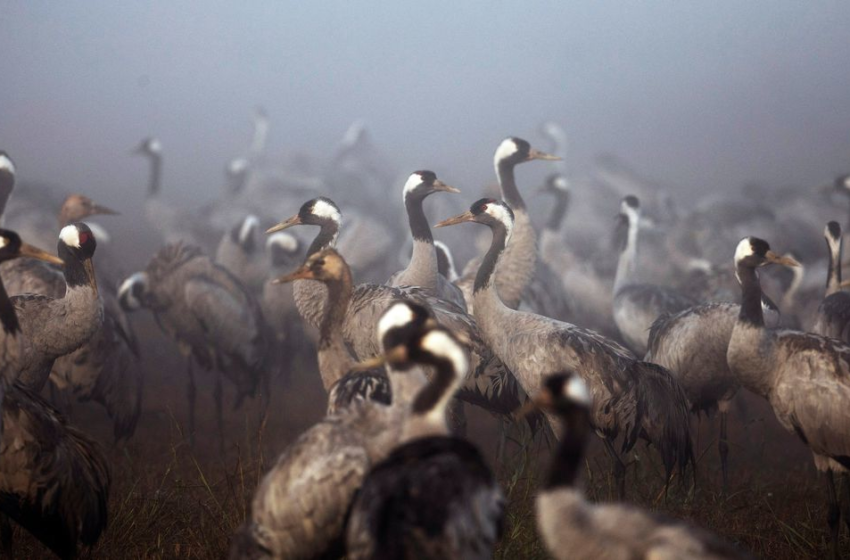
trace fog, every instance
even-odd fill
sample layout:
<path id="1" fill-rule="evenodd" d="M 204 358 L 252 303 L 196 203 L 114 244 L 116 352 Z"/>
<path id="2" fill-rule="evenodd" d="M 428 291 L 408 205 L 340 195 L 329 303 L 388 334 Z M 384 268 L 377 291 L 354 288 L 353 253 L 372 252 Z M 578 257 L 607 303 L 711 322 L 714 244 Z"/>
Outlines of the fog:
<path id="1" fill-rule="evenodd" d="M 570 134 L 570 168 L 582 169 L 600 152 L 616 153 L 645 173 L 682 188 L 728 189 L 753 180 L 768 184 L 817 184 L 850 167 L 850 4 L 839 2 L 586 3 L 481 1 L 455 2 L 134 2 L 103 1 L 3 2 L 0 17 L 0 147 L 14 156 L 21 177 L 105 196 L 105 202 L 141 200 L 147 167 L 127 154 L 144 135 L 158 135 L 166 146 L 166 180 L 171 196 L 207 196 L 219 193 L 224 162 L 246 150 L 253 106 L 264 105 L 272 119 L 271 154 L 294 150 L 328 157 L 352 120 L 364 117 L 394 171 L 431 167 L 453 184 L 474 188 L 493 180 L 491 156 L 496 143 L 509 133 L 539 140 L 538 125 L 547 118 L 561 122 Z"/>

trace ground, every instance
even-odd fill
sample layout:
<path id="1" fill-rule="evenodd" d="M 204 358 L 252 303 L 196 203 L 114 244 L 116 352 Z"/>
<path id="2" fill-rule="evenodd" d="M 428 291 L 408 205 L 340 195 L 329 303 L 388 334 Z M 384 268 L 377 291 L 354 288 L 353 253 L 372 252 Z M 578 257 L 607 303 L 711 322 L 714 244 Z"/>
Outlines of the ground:
<path id="1" fill-rule="evenodd" d="M 213 412 L 212 375 L 199 375 L 197 440 L 193 449 L 186 438 L 185 369 L 172 346 L 164 340 L 147 318 L 137 318 L 143 341 L 143 367 L 146 372 L 144 411 L 135 437 L 126 444 L 113 445 L 103 409 L 93 405 L 75 405 L 71 420 L 101 442 L 113 469 L 109 527 L 95 548 L 82 554 L 82 558 L 226 558 L 230 537 L 243 520 L 259 478 L 286 444 L 322 416 L 326 399 L 311 357 L 294 367 L 289 381 L 278 379 L 273 386 L 272 404 L 265 427 L 258 430 L 256 402 L 248 402 L 239 410 L 232 410 L 226 401 L 226 451 L 220 454 Z M 730 488 L 727 497 L 720 492 L 716 418 L 694 419 L 698 469 L 696 491 L 691 491 L 691 477 L 681 486 L 678 474 L 665 500 L 658 459 L 653 450 L 640 444 L 631 460 L 627 482 L 628 501 L 704 526 L 761 558 L 823 558 L 828 552 L 824 482 L 817 475 L 806 447 L 778 425 L 768 405 L 753 395 L 743 395 L 730 417 Z M 539 438 L 523 449 L 515 443 L 508 445 L 505 461 L 496 471 L 509 499 L 508 522 L 496 558 L 547 558 L 534 530 L 533 500 L 536 484 L 549 461 L 549 447 Z M 588 457 L 585 481 L 587 496 L 596 501 L 610 500 L 614 492 L 609 461 L 598 441 L 593 443 Z M 499 423 L 485 413 L 468 409 L 471 436 L 494 465 Z M 15 531 L 17 558 L 49 558 L 50 554 L 24 531 Z M 846 529 L 842 528 L 842 550 L 850 550 Z M 225 400 L 232 403 L 233 393 L 226 389 Z"/>

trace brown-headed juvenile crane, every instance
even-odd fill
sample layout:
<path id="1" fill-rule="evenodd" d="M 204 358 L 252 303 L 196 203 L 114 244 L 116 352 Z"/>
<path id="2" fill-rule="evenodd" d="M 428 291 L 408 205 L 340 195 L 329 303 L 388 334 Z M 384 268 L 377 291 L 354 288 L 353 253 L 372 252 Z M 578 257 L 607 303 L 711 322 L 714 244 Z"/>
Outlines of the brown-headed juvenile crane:
<path id="1" fill-rule="evenodd" d="M 630 352 L 618 344 L 592 331 L 542 316 L 514 310 L 505 305 L 497 292 L 494 276 L 499 262 L 511 237 L 514 223 L 513 212 L 505 203 L 491 199 L 481 199 L 473 204 L 467 212 L 439 223 L 437 228 L 471 221 L 485 225 L 492 230 L 492 242 L 477 274 L 474 286 L 474 305 L 483 338 L 514 374 L 527 394 L 533 394 L 540 388 L 543 376 L 550 372 L 571 368 L 586 381 L 594 398 L 594 405 L 591 416 L 595 430 L 601 436 L 614 462 L 619 494 L 624 495 L 625 467 L 619 453 L 628 453 L 641 437 L 652 443 L 661 454 L 668 480 L 675 465 L 682 471 L 693 458 L 689 424 L 687 398 L 679 385 L 667 370 L 659 366 L 637 360 Z M 614 450 L 613 441 L 619 436 L 623 436 L 620 452 Z"/>
<path id="2" fill-rule="evenodd" d="M 326 417 L 302 434 L 283 452 L 257 488 L 251 507 L 250 517 L 234 536 L 230 554 L 231 559 L 285 558 L 291 560 L 314 558 L 338 558 L 343 555 L 345 522 L 353 499 L 369 469 L 397 446 L 414 397 L 426 384 L 424 373 L 410 358 L 409 344 L 422 332 L 429 332 L 434 326 L 424 308 L 404 302 L 397 302 L 389 307 L 380 320 L 377 329 L 386 355 L 400 356 L 400 360 L 388 360 L 388 373 L 394 397 L 392 406 L 372 400 L 358 400 Z"/>
<path id="3" fill-rule="evenodd" d="M 556 373 L 545 377 L 541 389 L 534 399 L 538 406 L 557 417 L 562 427 L 562 437 L 556 448 L 548 473 L 536 499 L 537 528 L 549 553 L 556 560 L 602 560 L 671 558 L 712 560 L 749 558 L 749 556 L 705 530 L 690 526 L 679 520 L 664 517 L 629 504 L 593 504 L 585 498 L 579 479 L 591 430 L 592 400 L 587 385 L 578 374 Z"/>
<path id="4" fill-rule="evenodd" d="M 397 361 L 410 360 L 433 367 L 436 371 L 431 382 L 416 395 L 402 432 L 400 445 L 385 459 L 371 468 L 352 507 L 346 532 L 346 557 L 352 560 L 381 558 L 456 559 L 490 559 L 502 529 L 505 501 L 502 492 L 491 470 L 476 447 L 464 439 L 450 436 L 445 413 L 453 395 L 462 385 L 468 365 L 465 351 L 451 333 L 443 328 L 436 328 L 422 334 L 408 346 L 408 355 Z M 396 358 L 388 356 L 392 367 Z"/>
<path id="5" fill-rule="evenodd" d="M 675 313 L 697 304 L 697 302 L 669 287 L 640 282 L 637 273 L 638 236 L 640 225 L 640 205 L 637 197 L 629 195 L 623 198 L 620 205 L 619 218 L 615 240 L 618 244 L 620 253 L 613 290 L 613 312 L 614 320 L 623 339 L 631 349 L 641 356 L 646 353 L 650 327 L 662 313 Z"/>
<path id="6" fill-rule="evenodd" d="M 732 334 L 727 355 L 730 368 L 744 386 L 769 401 L 779 422 L 789 431 L 797 435 L 812 451 L 817 469 L 825 474 L 828 494 L 828 515 L 833 557 L 838 557 L 838 533 L 841 514 L 834 484 L 834 472 L 847 476 L 850 465 L 850 346 L 836 339 L 793 330 L 766 328 L 761 305 L 762 292 L 756 268 L 772 264 L 796 266 L 796 260 L 775 254 L 765 240 L 748 236 L 739 242 L 735 251 L 734 262 L 742 293 L 741 309 Z M 850 519 L 850 507 L 844 511 L 845 520 Z"/>
<path id="7" fill-rule="evenodd" d="M 350 405 L 353 401 L 364 398 L 388 404 L 392 401 L 389 381 L 383 368 L 370 371 L 354 370 L 357 360 L 351 352 L 344 338 L 343 325 L 351 300 L 353 289 L 350 267 L 334 248 L 327 248 L 310 256 L 303 265 L 293 272 L 277 279 L 275 283 L 284 283 L 300 280 L 315 280 L 323 283 L 327 287 L 328 297 L 319 329 L 318 354 L 319 371 L 325 390 L 329 393 L 327 413 L 332 414 Z"/>

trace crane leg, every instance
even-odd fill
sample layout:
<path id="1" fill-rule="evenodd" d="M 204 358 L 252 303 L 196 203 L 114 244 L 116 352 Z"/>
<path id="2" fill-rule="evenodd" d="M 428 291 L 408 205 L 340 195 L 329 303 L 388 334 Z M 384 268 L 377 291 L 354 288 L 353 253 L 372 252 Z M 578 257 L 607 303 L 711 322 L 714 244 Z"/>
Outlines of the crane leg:
<path id="1" fill-rule="evenodd" d="M 196 386 L 194 372 L 193 361 L 190 355 L 187 362 L 188 385 L 187 388 L 188 412 L 189 413 L 188 426 L 190 446 L 194 449 L 195 441 L 195 414 Z"/>
<path id="2" fill-rule="evenodd" d="M 216 378 L 214 390 L 214 395 L 216 418 L 218 430 L 220 453 L 224 455 L 225 446 L 224 441 L 223 403 L 223 390 L 222 375 L 220 371 L 216 371 Z"/>
<path id="3" fill-rule="evenodd" d="M 617 487 L 618 500 L 623 501 L 625 497 L 625 485 L 626 467 L 619 455 L 613 447 L 611 441 L 607 439 L 603 439 L 606 449 L 611 457 L 614 465 L 614 474 Z"/>
<path id="4" fill-rule="evenodd" d="M 728 441 L 727 422 L 728 416 L 727 412 L 723 411 L 720 414 L 720 435 L 718 445 L 719 455 L 720 453 L 722 476 L 722 491 L 724 495 L 727 494 L 728 488 L 728 449 L 729 451 Z"/>
<path id="5" fill-rule="evenodd" d="M 13 558 L 13 529 L 9 518 L 4 514 L 0 513 L 0 550 L 4 558 Z"/>
<path id="6" fill-rule="evenodd" d="M 830 469 L 826 471 L 826 477 L 828 496 L 828 508 L 827 519 L 830 531 L 831 547 L 831 557 L 835 560 L 839 559 L 838 546 L 838 540 L 840 516 L 839 505 L 836 492 L 834 480 L 833 471 Z"/>

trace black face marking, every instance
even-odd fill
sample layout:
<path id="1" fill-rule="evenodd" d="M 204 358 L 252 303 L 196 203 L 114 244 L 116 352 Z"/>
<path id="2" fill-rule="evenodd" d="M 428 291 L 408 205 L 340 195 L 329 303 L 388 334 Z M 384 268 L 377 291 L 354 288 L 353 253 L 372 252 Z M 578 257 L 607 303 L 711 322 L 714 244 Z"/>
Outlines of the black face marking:
<path id="1" fill-rule="evenodd" d="M 624 203 L 631 208 L 635 209 L 639 209 L 640 204 L 638 198 L 632 194 L 627 196 L 622 199 Z"/>
<path id="2" fill-rule="evenodd" d="M 512 137 L 511 136 L 511 140 L 516 144 L 517 148 L 516 156 L 520 156 L 524 159 L 528 157 L 530 153 L 531 149 L 530 143 L 523 139 Z"/>
<path id="3" fill-rule="evenodd" d="M 432 185 L 437 178 L 435 172 L 428 170 L 420 170 L 413 173 L 419 175 L 423 183 L 427 185 Z"/>
<path id="4" fill-rule="evenodd" d="M 402 303 L 409 308 L 412 313 L 412 319 L 405 325 L 389 329 L 384 335 L 382 339 L 382 346 L 386 349 L 394 348 L 400 345 L 409 345 L 412 337 L 421 331 L 423 326 L 431 315 L 425 307 L 417 304 L 406 301 Z M 399 302 L 395 302 L 388 306 L 389 309 Z"/>
<path id="5" fill-rule="evenodd" d="M 483 213 L 485 213 L 489 204 L 497 203 L 497 200 L 490 198 L 482 198 L 475 202 L 471 205 L 470 210 L 473 214 L 477 215 Z"/>
<path id="6" fill-rule="evenodd" d="M 834 221 L 830 221 L 827 225 L 827 228 L 830 236 L 834 239 L 840 239 L 841 235 L 841 229 L 838 223 Z"/>
<path id="7" fill-rule="evenodd" d="M 751 247 L 755 255 L 760 257 L 765 258 L 767 253 L 770 249 L 769 244 L 765 241 L 759 238 L 751 237 L 749 239 Z"/>

